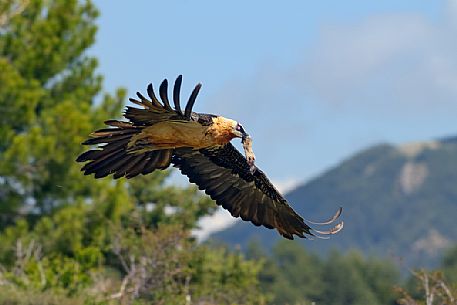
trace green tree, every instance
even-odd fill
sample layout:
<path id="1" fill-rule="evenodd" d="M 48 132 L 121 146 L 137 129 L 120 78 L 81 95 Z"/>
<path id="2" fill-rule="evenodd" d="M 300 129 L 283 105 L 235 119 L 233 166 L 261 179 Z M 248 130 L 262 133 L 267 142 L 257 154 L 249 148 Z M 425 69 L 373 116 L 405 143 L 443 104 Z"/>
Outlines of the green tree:
<path id="1" fill-rule="evenodd" d="M 344 255 L 334 252 L 327 258 L 321 258 L 305 250 L 301 245 L 294 242 L 284 240 L 277 243 L 271 254 L 266 256 L 261 248 L 255 243 L 250 245 L 248 252 L 248 258 L 258 259 L 264 258 L 265 262 L 259 274 L 260 285 L 263 291 L 271 297 L 270 304 L 310 304 L 314 302 L 318 304 L 395 304 L 394 286 L 399 282 L 399 274 L 392 264 L 386 261 L 364 258 L 359 254 L 355 252 Z"/>
<path id="2" fill-rule="evenodd" d="M 273 249 L 272 257 L 272 261 L 267 261 L 265 267 L 260 274 L 260 279 L 262 280 L 265 291 L 269 291 L 274 297 L 272 301 L 273 304 L 295 304 L 302 301 L 305 304 L 314 300 L 321 294 L 323 286 L 321 280 L 322 261 L 315 255 L 308 252 L 298 243 L 282 240 L 277 243 Z"/>
<path id="3" fill-rule="evenodd" d="M 398 283 L 398 272 L 390 262 L 373 259 L 364 259 L 359 253 L 353 252 L 343 256 L 334 252 L 328 259 L 324 268 L 322 280 L 325 284 L 325 288 L 320 298 L 320 302 L 324 304 L 374 304 L 395 304 L 395 297 L 393 289 L 394 285 Z"/>
<path id="4" fill-rule="evenodd" d="M 198 218 L 212 213 L 216 205 L 194 187 L 178 188 L 165 183 L 171 171 L 160 171 L 130 180 L 96 179 L 83 175 L 74 158 L 84 150 L 80 144 L 92 130 L 102 127 L 103 120 L 118 117 L 124 102 L 125 90 L 119 89 L 113 94 L 103 93 L 102 78 L 97 72 L 97 60 L 85 53 L 94 42 L 96 31 L 95 20 L 98 14 L 90 0 L 9 0 L 0 2 L 0 106 L 3 111 L 0 120 L 0 299 L 11 304 L 32 304 L 43 297 L 43 304 L 64 302 L 76 304 L 87 301 L 102 303 L 120 302 L 126 304 L 159 300 L 169 304 L 182 304 L 184 297 L 213 301 L 219 304 L 253 304 L 262 299 L 258 290 L 257 275 L 260 263 L 245 260 L 242 255 L 198 245 L 190 235 L 191 229 L 198 227 Z M 161 273 L 149 262 L 158 262 L 164 266 Z M 40 297 L 36 300 L 22 299 L 19 295 Z M 136 281 L 145 278 L 154 280 L 157 285 L 150 286 L 152 282 Z M 142 270 L 141 275 L 131 270 Z M 158 288 L 151 294 L 150 287 Z"/>
<path id="5" fill-rule="evenodd" d="M 94 20 L 98 13 L 90 2 L 80 4 L 76 1 L 30 1 L 22 13 L 12 16 L 0 35 L 0 107 L 5 110 L 0 121 L 0 153 L 2 157 L 0 163 L 0 171 L 3 192 L 0 198 L 4 222 L 26 213 L 49 213 L 53 208 L 89 192 L 90 187 L 79 175 L 77 166 L 73 162 L 74 158 L 81 149 L 79 144 L 104 115 L 116 115 L 120 109 L 125 91 L 119 89 L 114 98 L 107 94 L 99 105 L 94 105 L 93 101 L 101 89 L 101 77 L 95 73 L 97 61 L 85 55 L 84 51 L 94 42 L 96 30 Z"/>
<path id="6" fill-rule="evenodd" d="M 101 126 L 104 120 L 119 116 L 125 98 L 125 90 L 119 88 L 114 95 L 106 94 L 101 95 L 102 77 L 96 73 L 97 60 L 86 55 L 85 50 L 94 43 L 96 28 L 94 21 L 98 13 L 90 1 L 67 0 L 63 1 L 43 1 L 37 0 L 29 2 L 21 14 L 12 15 L 8 23 L 0 33 L 0 107 L 6 111 L 0 120 L 0 181 L 2 188 L 0 195 L 0 206 L 4 226 L 18 217 L 49 214 L 55 209 L 67 204 L 106 204 L 111 217 L 116 218 L 124 211 L 142 205 L 154 203 L 154 212 L 149 214 L 150 220 L 155 222 L 185 220 L 188 227 L 195 226 L 196 219 L 209 211 L 213 204 L 199 196 L 195 188 L 179 190 L 173 187 L 162 187 L 168 172 L 157 173 L 128 182 L 121 180 L 114 183 L 111 178 L 98 180 L 83 176 L 80 172 L 80 165 L 73 162 L 83 148 L 80 144 L 91 131 Z M 167 205 L 175 207 L 180 210 L 171 217 L 166 217 L 164 210 Z"/>
<path id="7" fill-rule="evenodd" d="M 57 243 L 61 238 L 61 232 L 44 235 L 38 229 L 28 233 L 20 233 L 20 238 L 15 240 L 12 262 L 8 268 L 0 269 L 0 298 L 3 288 L 17 287 L 17 290 L 35 291 L 38 295 L 44 292 L 53 292 L 57 296 L 70 296 L 76 299 L 91 300 L 97 303 L 111 302 L 125 304 L 148 304 L 153 303 L 184 304 L 187 299 L 198 304 L 264 304 L 266 299 L 261 292 L 257 275 L 262 266 L 262 261 L 246 260 L 241 253 L 232 253 L 221 247 L 216 249 L 195 243 L 189 236 L 190 231 L 177 225 L 163 224 L 153 229 L 145 228 L 136 218 L 130 220 L 127 225 L 120 223 L 110 225 L 110 241 L 106 248 L 98 247 L 94 244 L 76 247 L 72 256 L 60 250 L 48 250 L 53 247 L 49 245 L 43 247 L 39 242 Z M 79 218 L 86 222 L 91 215 L 90 210 L 80 212 Z M 66 237 L 63 242 L 74 247 Z M 60 225 L 55 227 L 56 232 L 61 230 Z M 43 248 L 47 248 L 46 254 L 41 253 Z M 52 222 L 56 220 L 53 216 L 48 218 Z M 75 233 L 80 233 L 81 229 L 74 229 Z M 62 212 L 71 208 L 67 206 Z"/>

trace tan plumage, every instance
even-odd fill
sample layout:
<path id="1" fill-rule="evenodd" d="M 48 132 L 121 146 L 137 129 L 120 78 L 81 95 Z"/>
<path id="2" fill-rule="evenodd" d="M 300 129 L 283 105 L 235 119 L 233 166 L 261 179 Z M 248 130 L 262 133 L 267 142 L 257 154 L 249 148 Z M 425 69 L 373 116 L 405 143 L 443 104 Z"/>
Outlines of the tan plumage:
<path id="1" fill-rule="evenodd" d="M 147 88 L 149 99 L 137 92 L 138 99 L 129 100 L 142 108 L 127 107 L 124 116 L 129 122 L 112 120 L 104 122 L 111 128 L 101 129 L 91 134 L 91 138 L 84 142 L 85 145 L 97 145 L 95 149 L 89 150 L 79 156 L 77 162 L 87 162 L 82 169 L 86 175 L 94 173 L 97 179 L 112 174 L 115 179 L 122 177 L 131 178 L 141 174 L 147 174 L 157 169 L 166 169 L 171 163 L 188 177 L 191 182 L 195 183 L 220 205 L 229 210 L 232 215 L 250 221 L 254 224 L 276 229 L 283 236 L 291 240 L 295 236 L 316 235 L 299 215 L 293 210 L 260 169 L 254 166 L 255 157 L 252 148 L 252 140 L 238 122 L 221 116 L 191 112 L 201 85 L 195 87 L 183 112 L 180 105 L 179 96 L 182 79 L 180 75 L 176 80 L 173 92 L 174 110 L 171 106 L 168 97 L 168 84 L 166 80 L 158 87 L 162 104 L 156 97 L 151 84 Z M 236 137 L 242 138 L 243 145 L 247 158 L 243 157 L 229 142 Z M 327 231 L 313 231 L 325 235 L 334 234 L 342 229 L 342 222 Z M 320 225 L 332 224 L 341 214 L 341 207 L 332 218 Z"/>
<path id="2" fill-rule="evenodd" d="M 145 128 L 138 134 L 132 137 L 129 143 L 129 147 L 134 147 L 137 141 L 145 141 L 151 144 L 149 150 L 170 149 L 184 147 L 192 147 L 197 149 L 219 145 L 223 145 L 227 143 L 231 140 L 236 137 L 232 132 L 236 125 L 235 121 L 221 117 L 216 117 L 212 119 L 212 124 L 208 126 L 204 126 L 195 121 L 186 121 L 174 120 L 158 122 Z"/>

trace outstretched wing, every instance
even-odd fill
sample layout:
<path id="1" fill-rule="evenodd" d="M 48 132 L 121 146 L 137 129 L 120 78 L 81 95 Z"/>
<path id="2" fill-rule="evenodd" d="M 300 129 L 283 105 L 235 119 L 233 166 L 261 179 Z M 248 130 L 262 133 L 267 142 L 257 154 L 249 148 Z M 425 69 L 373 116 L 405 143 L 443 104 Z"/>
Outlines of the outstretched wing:
<path id="1" fill-rule="evenodd" d="M 284 238 L 293 239 L 294 234 L 303 238 L 307 235 L 315 235 L 313 231 L 324 235 L 333 234 L 341 230 L 343 223 L 339 223 L 332 229 L 324 232 L 311 229 L 304 221 L 304 219 L 293 210 L 283 196 L 279 193 L 261 170 L 257 168 L 252 174 L 246 160 L 231 143 L 222 146 L 198 150 L 186 149 L 176 149 L 172 162 L 183 174 L 187 175 L 190 181 L 196 184 L 221 206 L 226 209 L 235 217 L 240 217 L 244 220 L 250 221 L 257 226 L 262 225 L 270 229 L 275 228 Z M 319 224 L 329 224 L 335 221 L 341 213 L 341 208 L 330 220 Z"/>
<path id="2" fill-rule="evenodd" d="M 86 175 L 94 173 L 96 179 L 112 174 L 115 179 L 122 177 L 131 178 L 141 174 L 145 175 L 157 169 L 166 169 L 170 164 L 173 150 L 166 148 L 156 149 L 151 142 L 146 139 L 143 130 L 147 127 L 163 121 L 190 121 L 196 118 L 200 122 L 211 120 L 207 115 L 197 115 L 191 111 L 202 84 L 197 85 L 192 92 L 183 112 L 180 105 L 180 92 L 182 80 L 181 74 L 175 81 L 173 92 L 173 98 L 174 110 L 171 106 L 168 96 L 168 81 L 164 79 L 159 88 L 160 103 L 154 92 L 152 84 L 148 84 L 147 91 L 150 100 L 137 91 L 138 100 L 131 98 L 131 102 L 142 107 L 138 108 L 128 106 L 124 115 L 130 122 L 111 120 L 104 122 L 111 128 L 106 128 L 95 131 L 90 136 L 83 144 L 93 147 L 79 156 L 76 161 L 81 162 L 89 161 L 81 168 Z"/>

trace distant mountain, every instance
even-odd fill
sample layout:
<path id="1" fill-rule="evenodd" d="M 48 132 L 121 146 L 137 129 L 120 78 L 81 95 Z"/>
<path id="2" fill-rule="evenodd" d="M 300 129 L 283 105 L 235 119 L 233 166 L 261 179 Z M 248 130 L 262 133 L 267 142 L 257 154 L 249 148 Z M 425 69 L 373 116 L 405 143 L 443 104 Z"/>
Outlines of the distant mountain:
<path id="1" fill-rule="evenodd" d="M 308 250 L 326 254 L 330 249 L 347 250 L 355 248 L 368 255 L 390 257 L 400 262 L 404 267 L 425 266 L 432 266 L 437 263 L 443 250 L 457 242 L 457 137 L 450 137 L 437 141 L 414 143 L 398 146 L 386 144 L 374 146 L 355 155 L 311 181 L 289 192 L 286 196 L 296 210 L 310 220 L 319 220 L 334 213 L 339 206 L 343 207 L 343 219 L 345 223 L 344 230 L 329 240 L 300 240 Z M 244 246 L 254 239 L 269 248 L 280 238 L 275 231 L 256 227 L 249 223 L 238 222 L 232 226 L 215 234 L 211 237 L 234 245 Z"/>

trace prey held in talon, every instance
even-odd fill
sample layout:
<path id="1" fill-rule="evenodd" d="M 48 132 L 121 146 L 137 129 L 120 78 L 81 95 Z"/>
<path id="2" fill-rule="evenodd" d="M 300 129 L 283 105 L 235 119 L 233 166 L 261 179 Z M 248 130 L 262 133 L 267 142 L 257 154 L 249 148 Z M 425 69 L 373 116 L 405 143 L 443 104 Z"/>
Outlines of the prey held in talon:
<path id="1" fill-rule="evenodd" d="M 85 175 L 94 174 L 96 179 L 112 175 L 114 179 L 124 177 L 129 179 L 141 174 L 145 175 L 157 170 L 163 170 L 171 165 L 178 169 L 218 204 L 230 212 L 233 217 L 238 217 L 255 225 L 277 230 L 279 234 L 288 239 L 293 239 L 294 235 L 303 238 L 310 236 L 324 237 L 339 232 L 343 227 L 343 221 L 333 225 L 341 214 L 341 207 L 329 220 L 321 222 L 306 221 L 294 211 L 285 198 L 281 195 L 263 172 L 255 164 L 255 157 L 252 147 L 252 139 L 239 122 L 219 115 L 192 112 L 192 109 L 201 88 L 201 83 L 195 86 L 186 104 L 185 109 L 181 108 L 180 95 L 182 76 L 178 76 L 172 88 L 172 105 L 168 95 L 168 80 L 164 80 L 159 87 L 159 99 L 155 94 L 152 84 L 147 85 L 147 98 L 138 91 L 137 98 L 129 100 L 138 107 L 127 106 L 124 115 L 125 121 L 113 120 L 104 121 L 108 127 L 93 132 L 83 144 L 91 147 L 77 158 L 77 162 L 86 162 L 82 168 Z M 229 142 L 236 138 L 241 138 L 245 157 Z M 306 222 L 320 226 L 335 225 L 327 230 L 314 230 Z"/>

